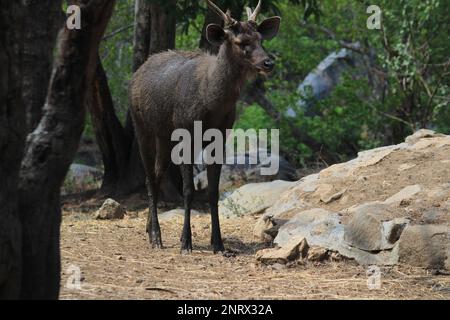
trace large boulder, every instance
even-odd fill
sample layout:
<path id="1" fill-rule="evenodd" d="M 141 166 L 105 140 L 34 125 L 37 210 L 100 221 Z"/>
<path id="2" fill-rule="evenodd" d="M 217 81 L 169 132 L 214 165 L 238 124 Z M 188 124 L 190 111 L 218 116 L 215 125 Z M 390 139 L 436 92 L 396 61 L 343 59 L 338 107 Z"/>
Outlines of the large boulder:
<path id="1" fill-rule="evenodd" d="M 296 182 L 290 182 L 278 180 L 270 182 L 247 184 L 236 190 L 227 198 L 219 202 L 219 213 L 225 217 L 248 215 L 261 213 L 276 202 L 281 194 L 290 189 Z"/>
<path id="2" fill-rule="evenodd" d="M 163 221 L 176 219 L 179 218 L 183 219 L 185 215 L 185 213 L 184 209 L 178 208 L 177 209 L 173 209 L 162 213 L 158 216 L 159 221 Z M 198 211 L 191 209 L 191 216 L 200 216 L 203 214 Z"/>
<path id="3" fill-rule="evenodd" d="M 442 225 L 414 225 L 406 228 L 399 239 L 399 262 L 407 264 L 426 268 L 439 269 L 450 268 L 450 227 Z"/>
<path id="4" fill-rule="evenodd" d="M 219 185 L 219 190 L 221 194 L 238 188 L 245 184 L 252 183 L 268 182 L 277 180 L 290 181 L 296 181 L 298 178 L 295 168 L 285 159 L 281 156 L 271 155 L 271 161 L 277 161 L 279 164 L 279 169 L 276 174 L 270 175 L 262 175 L 260 170 L 266 166 L 260 162 L 259 153 L 266 154 L 266 150 L 257 149 L 256 151 L 233 155 L 226 158 L 225 164 L 222 167 L 221 175 Z M 205 168 L 201 168 L 194 178 L 194 183 L 196 190 L 206 190 L 208 185 L 207 174 Z"/>
<path id="5" fill-rule="evenodd" d="M 316 174 L 302 178 L 284 193 L 278 196 L 276 202 L 269 208 L 255 225 L 254 234 L 256 238 L 267 243 L 273 242 L 282 249 L 293 238 L 304 237 L 313 250 L 310 257 L 321 260 L 326 255 L 338 254 L 343 257 L 353 259 L 361 264 L 391 265 L 401 263 L 428 268 L 450 268 L 449 248 L 450 208 L 450 136 L 435 133 L 430 130 L 420 130 L 400 144 L 360 152 L 357 158 L 350 161 L 332 166 Z"/>
<path id="6" fill-rule="evenodd" d="M 344 239 L 349 244 L 362 250 L 371 251 L 376 251 L 392 249 L 399 238 L 403 230 L 410 221 L 405 218 L 393 218 L 394 214 L 385 204 L 376 203 L 362 205 L 358 207 L 345 228 Z"/>

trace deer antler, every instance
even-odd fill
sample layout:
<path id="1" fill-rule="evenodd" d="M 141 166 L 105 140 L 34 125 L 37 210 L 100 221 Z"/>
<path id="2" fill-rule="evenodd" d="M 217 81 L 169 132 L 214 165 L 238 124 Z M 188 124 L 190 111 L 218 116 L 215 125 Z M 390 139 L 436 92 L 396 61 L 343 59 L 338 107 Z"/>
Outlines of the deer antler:
<path id="1" fill-rule="evenodd" d="M 231 15 L 229 11 L 226 13 L 225 13 L 216 5 L 211 1 L 210 0 L 206 0 L 208 5 L 214 12 L 220 16 L 225 23 L 225 25 L 233 25 L 237 23 L 237 21 L 231 17 Z"/>
<path id="2" fill-rule="evenodd" d="M 248 17 L 248 21 L 252 21 L 256 22 L 258 16 L 261 10 L 262 4 L 262 0 L 259 0 L 258 4 L 254 11 L 250 10 L 252 9 L 248 7 L 246 9 Z"/>

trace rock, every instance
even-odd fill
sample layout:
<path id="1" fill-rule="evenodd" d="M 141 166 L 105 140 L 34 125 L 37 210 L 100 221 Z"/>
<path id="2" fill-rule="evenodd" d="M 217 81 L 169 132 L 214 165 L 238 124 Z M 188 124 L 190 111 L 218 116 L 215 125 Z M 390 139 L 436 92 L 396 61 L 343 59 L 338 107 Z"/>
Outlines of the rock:
<path id="1" fill-rule="evenodd" d="M 335 244 L 340 242 L 343 235 L 344 227 L 340 223 L 340 217 L 335 213 L 320 208 L 316 208 L 298 213 L 295 217 L 280 227 L 278 234 L 273 242 L 282 247 L 288 243 L 292 237 L 305 237 L 309 245 L 319 246 L 327 248 L 334 247 Z"/>
<path id="2" fill-rule="evenodd" d="M 266 243 L 270 243 L 273 239 L 275 237 L 273 237 L 269 234 L 267 232 L 272 229 L 275 225 L 270 217 L 266 216 L 258 220 L 254 227 L 253 232 L 254 238 L 260 241 L 262 241 Z"/>
<path id="3" fill-rule="evenodd" d="M 69 168 L 69 170 L 66 176 L 62 190 L 62 195 L 84 191 L 90 189 L 94 189 L 99 187 L 103 177 L 103 172 L 97 168 L 84 165 L 80 164 L 72 164 Z"/>
<path id="4" fill-rule="evenodd" d="M 161 221 L 174 219 L 179 218 L 184 218 L 185 215 L 184 210 L 185 209 L 178 208 L 180 209 L 175 209 L 168 211 L 165 212 L 158 215 L 158 219 Z M 195 210 L 191 209 L 191 216 L 198 216 L 202 215 L 201 213 Z"/>
<path id="5" fill-rule="evenodd" d="M 450 136 L 436 133 L 430 130 L 420 130 L 400 144 L 360 152 L 357 158 L 347 162 L 330 166 L 319 173 L 305 177 L 296 183 L 287 191 L 281 194 L 272 206 L 267 209 L 255 227 L 254 234 L 261 240 L 269 242 L 275 236 L 273 243 L 283 248 L 293 237 L 304 237 L 311 247 L 310 252 L 311 258 L 320 260 L 326 249 L 328 258 L 353 259 L 361 265 L 394 265 L 400 262 L 414 266 L 438 268 L 450 268 L 448 228 L 450 224 Z"/>
<path id="6" fill-rule="evenodd" d="M 327 259 L 328 254 L 328 250 L 326 248 L 315 246 L 313 246 L 308 250 L 307 259 L 311 261 L 320 262 L 321 262 Z"/>
<path id="7" fill-rule="evenodd" d="M 433 225 L 420 225 L 408 226 L 403 232 L 399 240 L 399 262 L 407 264 L 426 268 L 441 269 L 450 269 L 448 263 L 450 256 L 450 227 L 441 225 Z"/>
<path id="8" fill-rule="evenodd" d="M 377 251 L 381 250 L 392 249 L 399 238 L 402 231 L 409 222 L 406 218 L 396 218 L 391 220 L 392 214 L 388 211 L 387 206 L 383 204 L 376 203 L 363 205 L 355 209 L 355 212 L 349 222 L 345 227 L 344 240 L 350 245 L 366 251 Z"/>
<path id="9" fill-rule="evenodd" d="M 333 165 L 321 171 L 319 175 L 320 179 L 335 178 L 345 179 L 353 176 L 358 169 L 364 168 L 376 165 L 395 151 L 405 147 L 402 143 L 398 145 L 382 147 L 370 150 L 359 152 L 357 158 L 347 162 Z"/>
<path id="10" fill-rule="evenodd" d="M 448 215 L 450 219 L 450 217 L 448 214 L 449 211 L 445 209 L 439 208 L 428 208 L 422 215 L 421 222 L 425 223 L 426 224 L 437 224 L 445 220 Z"/>
<path id="11" fill-rule="evenodd" d="M 350 73 L 353 79 L 358 79 L 370 77 L 371 70 L 367 67 L 373 64 L 373 54 L 362 55 L 356 52 L 361 48 L 360 42 L 350 43 L 349 47 L 354 48 L 355 52 L 353 50 L 346 48 L 331 53 L 312 71 L 308 74 L 298 88 L 298 93 L 301 98 L 297 103 L 297 108 L 287 108 L 286 117 L 299 117 L 298 112 L 294 109 L 303 110 L 303 114 L 310 116 L 318 115 L 314 108 L 315 102 L 323 99 L 329 96 L 337 85 L 342 82 L 342 75 Z M 378 97 L 382 92 L 382 83 L 376 80 L 371 82 L 373 95 Z"/>
<path id="12" fill-rule="evenodd" d="M 81 182 L 86 179 L 88 178 L 97 179 L 101 179 L 103 175 L 102 171 L 94 167 L 89 166 L 80 164 L 72 164 L 69 168 L 69 173 L 77 182 Z"/>
<path id="13" fill-rule="evenodd" d="M 136 211 L 132 211 L 134 212 L 127 212 L 126 215 L 129 219 L 135 219 L 139 218 L 139 213 Z"/>
<path id="14" fill-rule="evenodd" d="M 398 257 L 395 245 L 391 250 L 387 250 L 379 252 L 369 252 L 350 245 L 344 240 L 345 227 L 341 222 L 341 218 L 338 214 L 319 208 L 315 208 L 298 213 L 295 217 L 280 227 L 279 232 L 274 241 L 275 244 L 282 246 L 289 242 L 292 237 L 304 237 L 309 245 L 325 248 L 330 251 L 338 252 L 343 257 L 356 260 L 359 264 L 366 265 L 374 264 L 379 265 L 392 265 L 397 263 Z"/>
<path id="15" fill-rule="evenodd" d="M 294 237 L 282 247 L 265 249 L 261 250 L 256 253 L 256 259 L 261 262 L 266 264 L 270 264 L 277 263 L 286 264 L 287 262 L 296 260 L 296 259 L 305 257 L 307 253 L 308 249 L 308 245 L 306 241 L 303 237 Z"/>
<path id="16" fill-rule="evenodd" d="M 277 180 L 290 181 L 296 181 L 298 178 L 295 168 L 285 159 L 283 157 L 274 155 L 271 161 L 278 161 L 280 167 L 276 175 L 261 175 L 261 169 L 266 166 L 260 162 L 259 154 L 266 154 L 268 150 L 262 149 L 258 149 L 257 151 L 249 152 L 227 157 L 226 162 L 222 167 L 221 175 L 219 185 L 219 189 L 220 193 L 226 192 L 239 187 L 247 183 L 255 183 L 268 182 Z M 194 183 L 196 190 L 203 190 L 207 189 L 208 183 L 206 170 L 203 170 L 194 177 Z M 226 148 L 229 148 L 228 143 Z"/>
<path id="17" fill-rule="evenodd" d="M 399 203 L 403 201 L 408 200 L 418 193 L 421 192 L 422 188 L 420 185 L 411 185 L 413 186 L 408 186 L 404 188 L 400 191 L 394 195 L 385 200 L 385 204 Z"/>
<path id="18" fill-rule="evenodd" d="M 274 204 L 281 194 L 290 189 L 296 182 L 290 182 L 278 180 L 272 182 L 248 184 L 236 190 L 227 198 L 219 203 L 219 213 L 222 215 L 227 217 L 257 214 L 263 211 Z"/>
<path id="19" fill-rule="evenodd" d="M 286 264 L 274 263 L 276 264 L 273 264 L 270 266 L 272 270 L 277 270 L 277 271 L 286 269 L 287 268 Z"/>
<path id="20" fill-rule="evenodd" d="M 96 219 L 106 220 L 123 219 L 126 214 L 126 210 L 119 203 L 112 199 L 107 199 L 103 204 L 96 214 Z"/>
<path id="21" fill-rule="evenodd" d="M 434 186 L 432 188 L 425 190 L 426 196 L 433 199 L 439 199 L 443 200 L 450 199 L 450 183 L 445 183 L 445 184 Z"/>
<path id="22" fill-rule="evenodd" d="M 325 197 L 321 197 L 321 199 L 320 199 L 323 203 L 328 204 L 334 201 L 339 199 L 343 196 L 347 189 L 344 189 L 340 191 L 329 196 Z"/>
<path id="23" fill-rule="evenodd" d="M 276 202 L 266 212 L 263 217 L 269 216 L 277 225 L 281 225 L 296 215 L 297 213 L 307 209 L 311 206 L 302 200 L 303 195 L 315 192 L 317 188 L 317 183 L 319 179 L 319 174 L 312 174 L 303 178 L 294 184 L 292 188 L 280 195 Z"/>
<path id="24" fill-rule="evenodd" d="M 416 143 L 420 140 L 426 138 L 441 137 L 445 137 L 445 135 L 439 134 L 431 130 L 425 129 L 420 129 L 413 134 L 407 137 L 406 136 L 405 142 L 408 144 L 412 145 Z"/>
<path id="25" fill-rule="evenodd" d="M 407 163 L 403 163 L 405 164 L 401 164 L 398 168 L 398 171 L 403 171 L 408 170 L 415 167 L 416 165 L 417 164 Z"/>

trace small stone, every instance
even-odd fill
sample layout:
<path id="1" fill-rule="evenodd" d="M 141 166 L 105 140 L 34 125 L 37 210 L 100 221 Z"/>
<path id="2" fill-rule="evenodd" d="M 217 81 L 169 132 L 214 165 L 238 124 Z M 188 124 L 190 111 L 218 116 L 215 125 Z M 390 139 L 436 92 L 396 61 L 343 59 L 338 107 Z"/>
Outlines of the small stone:
<path id="1" fill-rule="evenodd" d="M 103 204 L 96 214 L 96 219 L 107 220 L 122 219 L 126 216 L 126 211 L 119 203 L 112 199 L 107 199 Z"/>
<path id="2" fill-rule="evenodd" d="M 389 204 L 396 203 L 400 203 L 403 201 L 408 200 L 418 193 L 421 192 L 422 188 L 420 185 L 413 185 L 405 187 L 396 194 L 386 199 L 384 203 Z"/>
<path id="3" fill-rule="evenodd" d="M 314 246 L 310 248 L 307 255 L 307 259 L 311 261 L 321 262 L 327 259 L 328 254 L 328 250 L 322 247 Z"/>
<path id="4" fill-rule="evenodd" d="M 127 212 L 127 214 L 126 214 L 129 219 L 135 219 L 139 218 L 139 216 L 138 212 L 134 211 L 132 212 Z"/>
<path id="5" fill-rule="evenodd" d="M 308 250 L 308 246 L 305 237 L 294 237 L 284 246 L 280 248 L 270 248 L 261 250 L 256 253 L 256 259 L 266 264 L 272 264 L 276 263 L 285 264 L 290 261 L 293 261 L 299 258 L 302 258 L 306 256 Z"/>
<path id="6" fill-rule="evenodd" d="M 274 263 L 276 264 L 271 265 L 271 268 L 274 270 L 279 270 L 286 269 L 287 265 L 286 267 L 286 264 Z"/>
<path id="7" fill-rule="evenodd" d="M 272 237 L 266 232 L 275 226 L 271 218 L 267 216 L 263 216 L 262 218 L 257 221 L 253 230 L 253 234 L 254 238 L 258 240 L 266 243 L 270 243 L 273 239 L 275 237 Z"/>
<path id="8" fill-rule="evenodd" d="M 405 163 L 403 164 L 402 164 L 398 167 L 398 171 L 404 171 L 415 167 L 416 165 L 417 164 Z"/>
<path id="9" fill-rule="evenodd" d="M 331 196 L 323 198 L 321 198 L 321 201 L 326 204 L 328 204 L 332 202 L 341 198 L 346 191 L 346 189 L 344 189 L 336 193 L 331 195 Z"/>

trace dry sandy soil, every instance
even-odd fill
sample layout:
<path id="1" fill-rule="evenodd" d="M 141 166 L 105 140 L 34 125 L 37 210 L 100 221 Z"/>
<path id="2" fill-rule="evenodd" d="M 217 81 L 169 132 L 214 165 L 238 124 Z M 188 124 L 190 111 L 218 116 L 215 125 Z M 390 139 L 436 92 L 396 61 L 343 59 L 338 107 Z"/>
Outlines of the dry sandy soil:
<path id="1" fill-rule="evenodd" d="M 98 221 L 93 218 L 94 209 L 99 203 L 89 205 L 65 205 L 62 229 L 62 276 L 61 299 L 450 299 L 450 275 L 432 275 L 430 271 L 402 266 L 382 268 L 381 289 L 368 290 L 366 269 L 351 262 L 330 261 L 325 263 L 297 262 L 289 266 L 264 266 L 255 261 L 254 254 L 264 246 L 253 241 L 252 232 L 257 217 L 244 217 L 222 220 L 222 231 L 226 248 L 235 253 L 233 257 L 212 254 L 209 246 L 210 228 L 208 215 L 192 217 L 194 252 L 190 255 L 180 255 L 179 247 L 182 219 L 177 217 L 161 222 L 165 250 L 154 250 L 150 248 L 145 231 L 145 210 L 134 211 L 122 221 Z M 66 284 L 73 274 L 73 266 L 81 268 L 81 289 L 73 289 Z"/>

